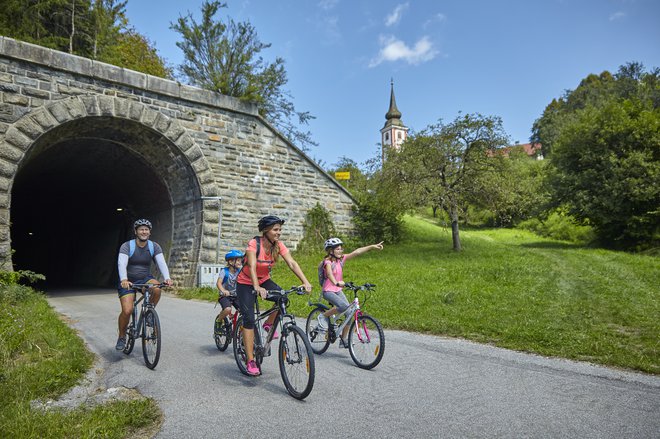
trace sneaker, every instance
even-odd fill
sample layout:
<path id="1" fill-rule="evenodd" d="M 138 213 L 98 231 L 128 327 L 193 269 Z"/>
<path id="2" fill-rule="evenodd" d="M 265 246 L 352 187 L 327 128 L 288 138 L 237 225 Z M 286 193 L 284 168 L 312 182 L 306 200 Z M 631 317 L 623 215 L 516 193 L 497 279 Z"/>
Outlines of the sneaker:
<path id="1" fill-rule="evenodd" d="M 339 347 L 342 348 L 349 348 L 349 345 L 347 341 L 343 341 L 345 340 L 341 337 L 339 339 Z"/>
<path id="2" fill-rule="evenodd" d="M 318 323 L 318 327 L 317 328 L 319 332 L 326 332 L 328 327 L 328 318 L 322 314 L 320 314 L 317 318 Z"/>
<path id="3" fill-rule="evenodd" d="M 126 343 L 125 337 L 119 337 L 116 344 L 115 349 L 119 351 L 123 351 L 125 349 Z"/>
<path id="4" fill-rule="evenodd" d="M 260 372 L 255 361 L 254 360 L 250 360 L 247 364 L 247 373 L 252 376 L 257 376 L 261 373 Z"/>
<path id="5" fill-rule="evenodd" d="M 221 334 L 221 333 L 224 323 L 220 320 L 216 318 L 214 325 L 214 335 L 217 335 Z"/>
<path id="6" fill-rule="evenodd" d="M 263 329 L 267 332 L 269 332 L 272 326 L 271 324 L 266 323 L 263 325 Z M 275 328 L 274 332 L 273 339 L 275 339 L 279 338 L 279 334 Z"/>

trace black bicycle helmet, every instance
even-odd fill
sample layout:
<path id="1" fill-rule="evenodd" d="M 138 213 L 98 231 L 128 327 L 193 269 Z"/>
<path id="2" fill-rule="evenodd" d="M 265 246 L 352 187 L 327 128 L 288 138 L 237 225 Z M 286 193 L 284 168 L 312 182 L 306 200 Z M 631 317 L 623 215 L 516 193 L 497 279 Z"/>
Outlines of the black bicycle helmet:
<path id="1" fill-rule="evenodd" d="M 134 222 L 134 229 L 136 229 L 141 226 L 147 226 L 150 230 L 152 229 L 152 225 L 150 221 L 146 219 L 139 219 Z"/>
<path id="2" fill-rule="evenodd" d="M 261 218 L 258 223 L 258 230 L 261 232 L 265 229 L 275 224 L 278 224 L 283 225 L 285 221 L 285 220 L 278 217 L 274 215 L 269 215 Z"/>

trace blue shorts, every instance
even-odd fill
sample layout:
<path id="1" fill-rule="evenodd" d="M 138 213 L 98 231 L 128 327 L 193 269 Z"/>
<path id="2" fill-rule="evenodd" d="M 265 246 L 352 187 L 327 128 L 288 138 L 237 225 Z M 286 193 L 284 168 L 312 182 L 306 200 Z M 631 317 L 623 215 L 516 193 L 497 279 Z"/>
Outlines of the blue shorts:
<path id="1" fill-rule="evenodd" d="M 118 294 L 119 298 L 120 298 L 128 294 L 133 294 L 136 292 L 132 289 L 125 289 L 121 287 L 121 280 L 118 285 Z M 129 281 L 132 283 L 136 283 L 140 284 L 149 283 L 147 282 L 156 278 L 151 275 L 143 279 L 134 281 Z"/>

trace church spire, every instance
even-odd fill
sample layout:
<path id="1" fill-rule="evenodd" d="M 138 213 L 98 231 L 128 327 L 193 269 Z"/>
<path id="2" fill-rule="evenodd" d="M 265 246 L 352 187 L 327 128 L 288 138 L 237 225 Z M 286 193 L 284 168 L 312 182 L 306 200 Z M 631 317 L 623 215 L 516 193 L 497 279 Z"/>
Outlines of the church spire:
<path id="1" fill-rule="evenodd" d="M 395 96 L 393 86 L 393 79 L 391 79 L 391 89 L 390 102 L 389 109 L 385 116 L 386 120 L 385 126 L 392 125 L 403 126 L 403 124 L 400 120 L 402 114 L 397 108 Z"/>
<path id="2" fill-rule="evenodd" d="M 393 85 L 393 79 L 391 79 L 391 88 L 389 109 L 385 116 L 386 120 L 385 124 L 381 130 L 382 160 L 385 161 L 386 155 L 386 150 L 391 148 L 398 151 L 407 137 L 408 129 L 401 120 L 402 114 L 397 107 L 396 102 Z"/>

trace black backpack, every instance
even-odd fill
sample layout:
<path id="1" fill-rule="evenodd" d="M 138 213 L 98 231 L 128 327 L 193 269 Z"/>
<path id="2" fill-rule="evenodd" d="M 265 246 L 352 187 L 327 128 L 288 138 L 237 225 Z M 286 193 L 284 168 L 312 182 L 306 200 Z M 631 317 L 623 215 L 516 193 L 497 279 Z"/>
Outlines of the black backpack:
<path id="1" fill-rule="evenodd" d="M 258 260 L 259 257 L 261 249 L 261 236 L 255 236 L 254 238 L 256 242 L 256 255 L 257 263 L 260 262 L 266 262 L 270 264 L 269 267 L 269 273 L 272 266 L 272 261 Z M 247 267 L 248 265 L 247 251 L 246 251 L 242 261 L 242 266 L 241 271 Z"/>

